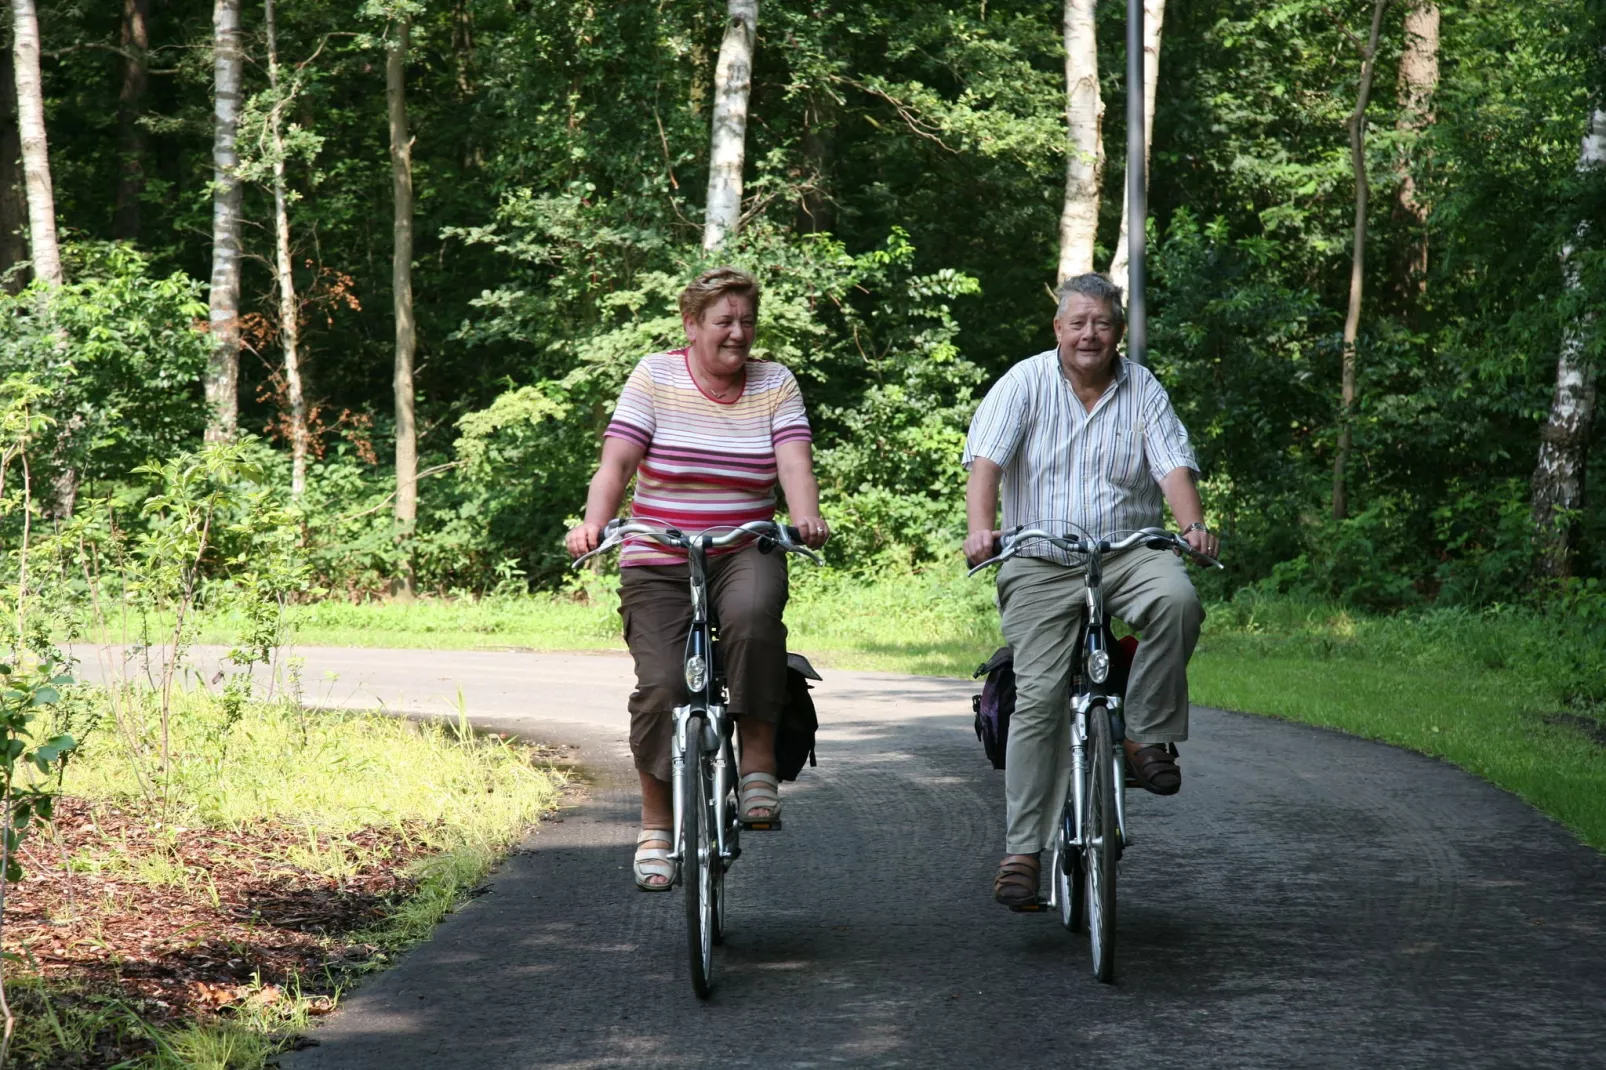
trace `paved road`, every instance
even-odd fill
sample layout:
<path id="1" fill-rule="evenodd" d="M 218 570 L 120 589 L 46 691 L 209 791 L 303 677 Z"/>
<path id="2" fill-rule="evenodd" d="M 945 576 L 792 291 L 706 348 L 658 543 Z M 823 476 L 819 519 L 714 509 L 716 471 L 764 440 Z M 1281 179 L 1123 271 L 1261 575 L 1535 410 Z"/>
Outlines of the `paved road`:
<path id="1" fill-rule="evenodd" d="M 445 922 L 434 939 L 364 986 L 315 1034 L 320 1045 L 283 1060 L 291 1070 L 776 1067 L 1606 1067 L 1606 861 L 1517 800 L 1439 762 L 1333 733 L 1197 708 L 1183 794 L 1169 801 L 1136 794 L 1131 811 L 1138 842 L 1122 865 L 1119 984 L 1107 988 L 1090 979 L 1086 949 L 1045 916 L 1016 916 L 990 903 L 988 883 L 1001 848 L 1001 775 L 987 767 L 968 725 L 968 686 L 961 682 L 830 671 L 816 694 L 822 715 L 821 764 L 787 792 L 785 831 L 750 835 L 729 883 L 730 921 L 713 1000 L 697 1002 L 686 977 L 681 896 L 636 893 L 627 870 L 635 826 L 622 713 L 630 662 L 622 657 L 307 650 L 307 681 L 325 703 L 445 713 L 458 701 L 484 723 L 578 746 L 597 777 L 589 801 L 544 824 L 494 878 L 490 892 Z"/>

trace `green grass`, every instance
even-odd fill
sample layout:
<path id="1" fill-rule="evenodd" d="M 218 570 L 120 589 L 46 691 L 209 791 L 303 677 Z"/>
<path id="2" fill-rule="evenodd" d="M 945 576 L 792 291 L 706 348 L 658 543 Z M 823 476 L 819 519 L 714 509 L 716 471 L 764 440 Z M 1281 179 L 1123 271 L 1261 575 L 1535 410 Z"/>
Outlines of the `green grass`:
<path id="1" fill-rule="evenodd" d="M 336 879 L 352 869 L 362 848 L 344 835 L 370 825 L 400 829 L 428 853 L 409 871 L 416 883 L 409 897 L 353 942 L 377 946 L 376 965 L 427 936 L 441 917 L 457 907 L 537 818 L 556 803 L 562 777 L 537 767 L 519 747 L 457 725 L 423 724 L 376 714 L 301 710 L 283 703 L 248 703 L 234 720 L 219 699 L 205 692 L 178 693 L 169 716 L 168 771 L 162 771 L 160 714 L 156 696 L 146 690 L 72 688 L 54 716 L 82 740 L 66 775 L 64 791 L 102 803 L 129 807 L 162 819 L 150 835 L 156 841 L 185 827 L 241 827 L 266 819 L 303 829 L 306 838 L 285 842 L 283 862 Z M 309 1003 L 294 987 L 257 1006 L 248 1000 L 225 1018 L 158 1030 L 141 1022 L 132 1008 L 101 994 L 23 980 L 18 991 L 33 1013 L 25 1016 L 17 1044 L 23 1065 L 75 1065 L 70 1057 L 109 1033 L 144 1034 L 158 1050 L 135 1064 L 143 1067 L 257 1070 L 309 1025 Z M 75 859 L 80 871 L 125 871 L 132 882 L 154 887 L 177 886 L 205 895 L 208 877 L 155 852 L 132 864 L 116 851 Z"/>
<path id="2" fill-rule="evenodd" d="M 1194 699 L 1204 704 L 1320 725 L 1441 757 L 1524 798 L 1599 849 L 1606 850 L 1606 731 L 1600 715 L 1606 696 L 1606 628 L 1585 620 L 1506 610 L 1480 612 L 1443 609 L 1389 617 L 1357 616 L 1335 606 L 1243 596 L 1231 604 L 1213 606 L 1191 673 Z M 956 567 L 868 582 L 798 567 L 793 570 L 793 600 L 787 612 L 793 646 L 825 666 L 964 677 L 1000 643 L 990 581 L 965 579 Z M 421 600 L 410 605 L 324 603 L 296 609 L 302 644 L 547 650 L 620 649 L 615 596 L 606 580 L 595 580 L 583 593 L 465 601 Z"/>

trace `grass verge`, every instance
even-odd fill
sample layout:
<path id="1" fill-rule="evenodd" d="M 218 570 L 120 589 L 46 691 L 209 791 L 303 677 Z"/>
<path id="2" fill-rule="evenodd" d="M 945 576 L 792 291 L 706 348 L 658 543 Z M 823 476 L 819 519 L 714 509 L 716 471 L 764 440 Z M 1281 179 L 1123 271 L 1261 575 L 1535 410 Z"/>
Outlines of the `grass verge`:
<path id="1" fill-rule="evenodd" d="M 1191 672 L 1194 699 L 1204 704 L 1325 726 L 1441 757 L 1523 797 L 1600 850 L 1606 846 L 1606 628 L 1579 617 L 1503 609 L 1484 611 L 1439 609 L 1386 617 L 1360 616 L 1336 606 L 1246 595 L 1212 608 Z M 870 581 L 794 567 L 793 596 L 787 614 L 793 645 L 825 666 L 964 677 L 1001 642 L 990 581 L 965 579 L 956 568 Z M 617 598 L 606 579 L 596 579 L 576 594 L 461 601 L 422 601 L 409 605 L 324 603 L 298 608 L 296 621 L 303 644 L 403 647 L 514 648 L 537 650 L 624 649 L 618 635 Z M 211 625 L 222 635 L 229 622 Z"/>
<path id="2" fill-rule="evenodd" d="M 13 1066 L 108 1066 L 254 1070 L 295 1040 L 313 1018 L 332 1010 L 349 984 L 419 940 L 474 890 L 498 860 L 555 801 L 563 782 L 533 750 L 456 726 L 416 723 L 376 715 L 309 711 L 277 702 L 231 707 L 208 693 L 179 693 L 168 711 L 165 748 L 159 697 L 148 691 L 79 688 L 58 709 L 82 741 L 82 751 L 68 768 L 54 833 L 31 838 L 23 857 L 26 875 L 6 903 L 6 946 L 32 968 L 12 990 L 21 1010 Z"/>

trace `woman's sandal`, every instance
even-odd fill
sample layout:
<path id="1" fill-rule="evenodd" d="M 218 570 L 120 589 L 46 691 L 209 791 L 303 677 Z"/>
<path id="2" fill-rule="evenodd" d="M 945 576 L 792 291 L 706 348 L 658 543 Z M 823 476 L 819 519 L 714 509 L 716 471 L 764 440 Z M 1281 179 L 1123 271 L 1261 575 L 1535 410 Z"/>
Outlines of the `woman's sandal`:
<path id="1" fill-rule="evenodd" d="M 781 829 L 780 811 L 779 780 L 777 776 L 767 773 L 755 772 L 742 776 L 740 788 L 739 819 L 744 828 L 759 830 Z M 764 811 L 758 815 L 754 811 Z"/>
<path id="2" fill-rule="evenodd" d="M 1181 785 L 1181 773 L 1176 760 L 1178 753 L 1174 744 L 1163 743 L 1142 746 L 1127 754 L 1128 766 L 1139 786 L 1157 795 L 1167 796 L 1177 794 Z"/>
<path id="3" fill-rule="evenodd" d="M 1016 911 L 1034 911 L 1040 902 L 1038 893 L 1040 866 L 1038 856 L 1024 856 L 1027 860 L 1007 859 L 1001 864 L 993 886 L 995 901 Z"/>
<path id="4" fill-rule="evenodd" d="M 673 844 L 673 832 L 661 829 L 643 829 L 638 836 L 633 868 L 635 883 L 639 889 L 649 892 L 664 892 L 672 889 L 677 873 L 677 865 L 670 857 L 671 849 L 662 847 L 644 847 L 645 843 L 656 841 Z M 664 878 L 662 883 L 654 883 L 649 879 L 656 877 Z"/>

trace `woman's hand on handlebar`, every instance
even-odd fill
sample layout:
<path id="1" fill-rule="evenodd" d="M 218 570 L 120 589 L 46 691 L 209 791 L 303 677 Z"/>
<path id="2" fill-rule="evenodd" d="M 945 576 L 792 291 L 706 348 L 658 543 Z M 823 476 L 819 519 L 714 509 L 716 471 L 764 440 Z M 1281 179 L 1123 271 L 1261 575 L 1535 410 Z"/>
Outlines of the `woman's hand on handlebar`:
<path id="1" fill-rule="evenodd" d="M 829 526 L 823 518 L 816 516 L 796 519 L 793 526 L 797 528 L 805 544 L 811 548 L 816 549 L 823 547 L 830 535 Z"/>
<path id="2" fill-rule="evenodd" d="M 572 558 L 576 558 L 595 549 L 601 544 L 604 526 L 589 522 L 582 522 L 566 534 L 566 547 Z"/>
<path id="3" fill-rule="evenodd" d="M 1000 530 L 983 530 L 969 532 L 963 544 L 963 553 L 968 563 L 973 566 L 994 556 L 997 552 L 998 540 L 1001 534 Z"/>

